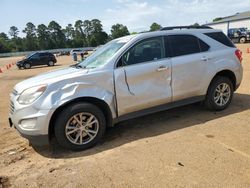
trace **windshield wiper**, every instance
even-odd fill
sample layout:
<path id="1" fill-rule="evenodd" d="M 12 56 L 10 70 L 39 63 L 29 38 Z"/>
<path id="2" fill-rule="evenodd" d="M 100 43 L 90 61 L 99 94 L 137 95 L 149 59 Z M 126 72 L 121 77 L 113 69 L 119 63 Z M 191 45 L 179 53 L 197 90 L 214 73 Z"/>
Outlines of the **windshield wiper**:
<path id="1" fill-rule="evenodd" d="M 79 64 L 74 64 L 76 65 L 71 65 L 71 67 L 80 68 L 85 69 L 86 67 L 87 66 L 83 66 Z"/>

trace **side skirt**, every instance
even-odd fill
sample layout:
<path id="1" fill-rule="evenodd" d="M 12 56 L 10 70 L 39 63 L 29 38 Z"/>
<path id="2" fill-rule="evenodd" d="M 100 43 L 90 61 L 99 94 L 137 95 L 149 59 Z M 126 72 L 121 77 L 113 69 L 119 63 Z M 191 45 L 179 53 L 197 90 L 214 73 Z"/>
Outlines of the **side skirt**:
<path id="1" fill-rule="evenodd" d="M 195 96 L 197 97 L 192 97 L 187 99 L 179 100 L 181 101 L 172 102 L 165 104 L 157 106 L 142 110 L 134 112 L 129 113 L 121 116 L 114 119 L 113 122 L 116 123 L 130 119 L 136 118 L 142 116 L 149 114 L 155 113 L 157 112 L 166 110 L 190 104 L 202 101 L 205 99 L 205 96 Z"/>

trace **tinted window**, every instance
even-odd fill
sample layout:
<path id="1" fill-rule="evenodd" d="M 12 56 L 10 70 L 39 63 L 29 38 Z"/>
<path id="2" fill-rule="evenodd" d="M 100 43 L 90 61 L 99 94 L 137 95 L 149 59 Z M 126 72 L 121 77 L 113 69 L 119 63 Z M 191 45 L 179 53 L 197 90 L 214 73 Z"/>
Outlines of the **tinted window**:
<path id="1" fill-rule="evenodd" d="M 38 59 L 39 58 L 39 54 L 37 53 L 34 54 L 29 58 L 34 59 Z"/>
<path id="2" fill-rule="evenodd" d="M 208 51 L 210 47 L 210 46 L 203 41 L 199 39 L 198 39 L 200 47 L 200 51 L 203 52 Z"/>
<path id="3" fill-rule="evenodd" d="M 191 54 L 195 53 L 199 53 L 200 51 L 199 41 L 198 41 L 197 37 L 190 35 L 171 35 L 169 36 L 168 36 L 170 43 L 172 51 L 172 55 L 173 57 L 178 56 Z"/>
<path id="4" fill-rule="evenodd" d="M 221 32 L 215 32 L 211 33 L 206 33 L 204 34 L 211 38 L 217 41 L 218 42 L 219 42 L 229 47 L 235 47 L 233 43 Z"/>
<path id="5" fill-rule="evenodd" d="M 44 57 L 49 56 L 45 53 L 40 53 L 40 57 Z"/>
<path id="6" fill-rule="evenodd" d="M 165 51 L 165 57 L 168 57 L 166 58 L 171 57 L 171 51 L 170 44 L 168 36 L 166 36 L 164 37 Z"/>
<path id="7" fill-rule="evenodd" d="M 123 62 L 124 64 L 129 65 L 145 62 L 161 59 L 164 57 L 163 44 L 162 37 L 155 37 L 157 38 L 152 38 L 144 40 L 140 42 L 133 47 L 127 52 L 123 55 Z"/>
<path id="8" fill-rule="evenodd" d="M 46 53 L 46 56 L 51 57 L 55 56 L 54 55 L 50 53 Z"/>

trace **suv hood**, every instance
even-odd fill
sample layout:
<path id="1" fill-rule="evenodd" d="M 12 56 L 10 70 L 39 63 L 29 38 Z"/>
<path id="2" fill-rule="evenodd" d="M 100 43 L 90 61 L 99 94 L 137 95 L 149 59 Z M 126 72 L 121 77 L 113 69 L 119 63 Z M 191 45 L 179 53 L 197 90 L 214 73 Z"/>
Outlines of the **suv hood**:
<path id="1" fill-rule="evenodd" d="M 20 64 L 26 61 L 28 59 L 21 59 L 23 60 L 19 60 L 15 63 Z"/>
<path id="2" fill-rule="evenodd" d="M 34 86 L 45 84 L 49 85 L 49 84 L 57 82 L 68 78 L 72 78 L 78 76 L 88 73 L 88 69 L 79 69 L 72 67 L 66 67 L 68 68 L 64 68 L 37 75 L 37 76 L 32 77 L 16 84 L 14 88 L 18 94 L 24 91 L 24 90 Z"/>

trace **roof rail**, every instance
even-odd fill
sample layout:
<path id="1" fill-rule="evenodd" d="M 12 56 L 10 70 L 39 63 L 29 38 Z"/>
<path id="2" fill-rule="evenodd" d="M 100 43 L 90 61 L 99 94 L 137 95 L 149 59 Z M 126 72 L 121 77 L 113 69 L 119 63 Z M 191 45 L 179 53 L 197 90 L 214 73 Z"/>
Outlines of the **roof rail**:
<path id="1" fill-rule="evenodd" d="M 213 29 L 210 27 L 205 25 L 199 26 L 194 26 L 190 25 L 192 26 L 180 26 L 166 27 L 162 27 L 164 28 L 160 29 L 161 31 L 165 30 L 169 30 L 180 29 L 180 30 L 183 29 Z"/>

